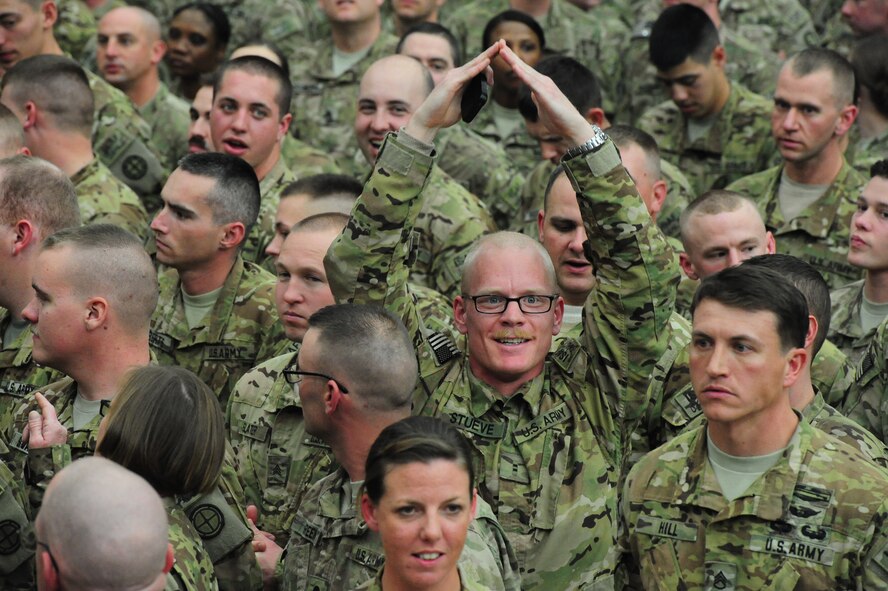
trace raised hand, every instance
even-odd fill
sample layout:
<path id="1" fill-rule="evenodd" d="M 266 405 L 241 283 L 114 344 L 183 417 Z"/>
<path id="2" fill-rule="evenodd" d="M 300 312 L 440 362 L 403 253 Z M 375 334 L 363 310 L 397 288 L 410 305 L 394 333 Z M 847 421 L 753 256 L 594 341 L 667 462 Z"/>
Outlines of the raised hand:
<path id="1" fill-rule="evenodd" d="M 39 391 L 35 396 L 40 410 L 29 412 L 28 423 L 23 433 L 23 442 L 28 444 L 29 449 L 36 449 L 45 448 L 66 443 L 68 435 L 67 429 L 58 421 L 57 414 L 53 406 Z"/>

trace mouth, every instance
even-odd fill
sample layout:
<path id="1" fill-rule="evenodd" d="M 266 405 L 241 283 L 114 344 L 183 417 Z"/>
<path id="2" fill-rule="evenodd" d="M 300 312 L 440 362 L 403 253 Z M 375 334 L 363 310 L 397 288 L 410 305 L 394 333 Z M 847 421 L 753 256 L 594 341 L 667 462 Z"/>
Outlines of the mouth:
<path id="1" fill-rule="evenodd" d="M 191 153 L 199 153 L 208 151 L 205 139 L 201 136 L 191 136 L 188 141 L 189 151 Z"/>
<path id="2" fill-rule="evenodd" d="M 790 149 L 797 149 L 801 147 L 801 143 L 795 140 L 790 139 L 786 138 L 778 138 L 778 145 L 785 148 Z"/>
<path id="3" fill-rule="evenodd" d="M 714 399 L 725 399 L 734 396 L 733 392 L 726 388 L 717 386 L 708 386 L 701 390 L 700 396 L 701 398 Z"/>
<path id="4" fill-rule="evenodd" d="M 6 64 L 10 64 L 14 62 L 16 58 L 17 53 L 14 51 L 2 51 L 0 54 L 0 63 Z"/>
<path id="5" fill-rule="evenodd" d="M 412 556 L 416 558 L 425 565 L 431 565 L 435 563 L 442 558 L 444 554 L 440 552 L 422 552 L 412 554 Z"/>
<path id="6" fill-rule="evenodd" d="M 591 269 L 591 265 L 588 261 L 584 260 L 571 259 L 564 262 L 563 265 L 570 272 L 573 274 L 582 274 L 586 273 Z"/>
<path id="7" fill-rule="evenodd" d="M 855 248 L 861 248 L 867 246 L 867 243 L 857 235 L 852 235 L 850 239 L 850 247 Z"/>
<path id="8" fill-rule="evenodd" d="M 230 138 L 222 140 L 223 147 L 226 153 L 237 156 L 241 156 L 248 151 L 249 147 L 247 144 L 240 140 L 235 138 Z"/>
<path id="9" fill-rule="evenodd" d="M 118 73 L 122 70 L 122 66 L 114 63 L 110 63 L 105 65 L 104 72 L 107 74 L 114 74 Z"/>

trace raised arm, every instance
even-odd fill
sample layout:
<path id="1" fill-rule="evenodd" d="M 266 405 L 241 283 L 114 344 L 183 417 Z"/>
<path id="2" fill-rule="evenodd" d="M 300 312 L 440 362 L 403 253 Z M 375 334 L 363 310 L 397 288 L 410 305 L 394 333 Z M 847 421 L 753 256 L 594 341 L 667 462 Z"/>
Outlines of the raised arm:
<path id="1" fill-rule="evenodd" d="M 562 160 L 577 195 L 587 235 L 586 252 L 595 269 L 597 284 L 585 305 L 583 338 L 590 360 L 588 377 L 606 397 L 614 417 L 627 437 L 647 405 L 646 392 L 651 370 L 665 349 L 668 320 L 674 306 L 674 295 L 679 276 L 670 247 L 651 219 L 613 144 L 598 127 L 588 123 L 551 81 L 522 62 L 507 48 L 500 53 L 531 91 L 544 126 L 570 140 L 575 147 Z"/>

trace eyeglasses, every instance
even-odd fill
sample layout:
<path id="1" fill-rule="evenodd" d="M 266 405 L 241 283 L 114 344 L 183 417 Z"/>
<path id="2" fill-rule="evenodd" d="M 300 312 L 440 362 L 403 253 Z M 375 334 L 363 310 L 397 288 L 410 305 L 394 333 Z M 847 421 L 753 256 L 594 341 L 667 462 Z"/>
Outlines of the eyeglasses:
<path id="1" fill-rule="evenodd" d="M 343 394 L 349 394 L 348 389 L 340 382 L 331 376 L 322 373 L 290 369 L 286 369 L 282 373 L 289 384 L 296 384 L 302 381 L 303 376 L 318 377 L 334 381 L 338 386 L 340 390 Z"/>
<path id="2" fill-rule="evenodd" d="M 57 573 L 60 573 L 57 563 L 51 551 L 49 546 L 45 543 L 40 541 L 35 541 L 36 545 L 40 547 L 43 547 L 50 558 L 52 566 Z"/>
<path id="3" fill-rule="evenodd" d="M 514 298 L 498 295 L 491 294 L 474 296 L 468 295 L 463 296 L 472 300 L 476 311 L 483 314 L 499 314 L 503 313 L 511 302 L 517 302 L 520 310 L 524 313 L 529 314 L 542 314 L 550 311 L 553 303 L 558 297 L 558 295 L 527 295 Z"/>

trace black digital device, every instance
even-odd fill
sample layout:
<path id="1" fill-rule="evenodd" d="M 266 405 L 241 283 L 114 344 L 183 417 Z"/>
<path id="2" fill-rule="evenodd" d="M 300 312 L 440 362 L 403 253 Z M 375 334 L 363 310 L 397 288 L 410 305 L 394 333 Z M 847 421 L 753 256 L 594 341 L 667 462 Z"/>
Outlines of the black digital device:
<path id="1" fill-rule="evenodd" d="M 484 70 L 471 80 L 464 91 L 461 101 L 461 112 L 462 118 L 465 123 L 470 123 L 487 103 L 489 96 L 489 86 L 486 79 L 486 75 Z"/>

